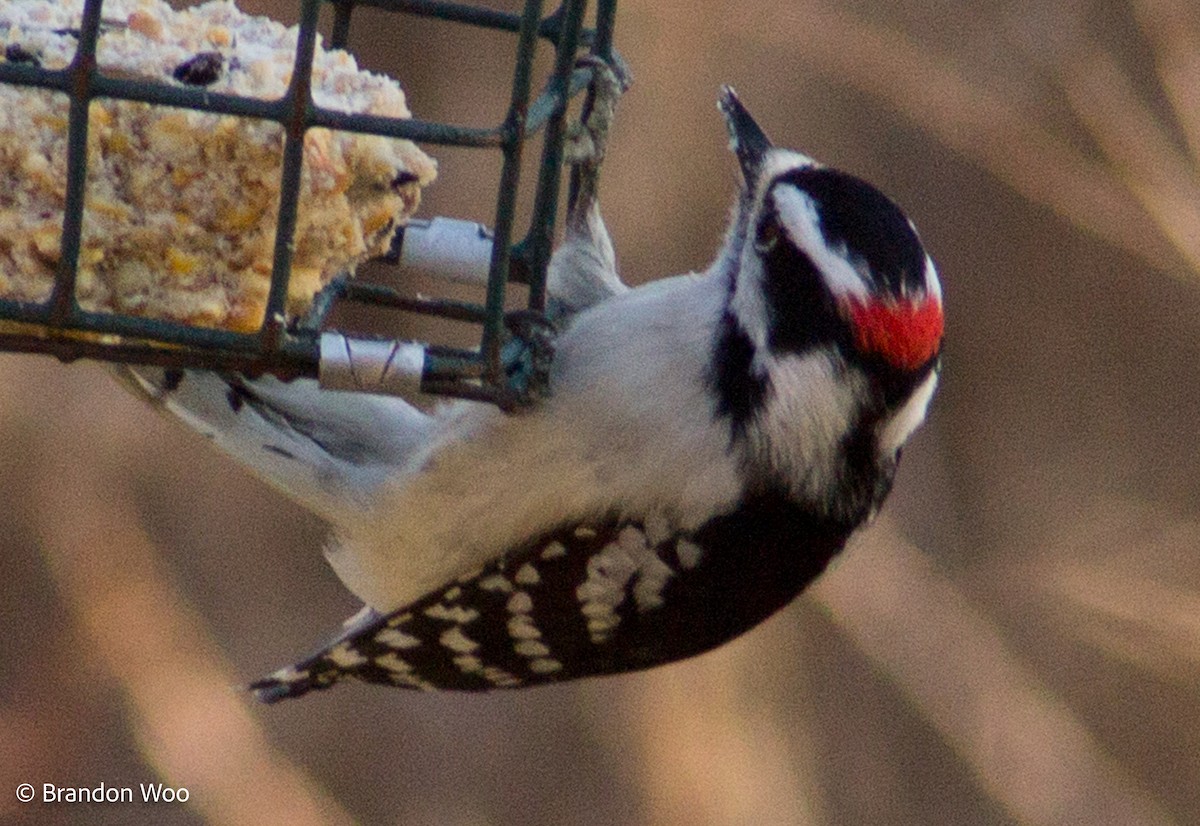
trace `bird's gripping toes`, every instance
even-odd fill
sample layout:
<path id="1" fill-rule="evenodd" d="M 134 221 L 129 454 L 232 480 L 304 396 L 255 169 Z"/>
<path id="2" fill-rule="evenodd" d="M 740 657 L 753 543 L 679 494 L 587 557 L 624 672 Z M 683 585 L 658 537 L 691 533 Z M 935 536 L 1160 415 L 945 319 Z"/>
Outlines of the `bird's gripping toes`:
<path id="1" fill-rule="evenodd" d="M 890 490 L 901 447 L 923 419 L 936 384 L 943 325 L 941 285 L 913 226 L 896 205 L 868 183 L 772 144 L 730 89 L 720 100 L 744 182 L 723 244 L 709 269 L 628 289 L 619 281 L 593 191 L 567 223 L 566 237 L 551 264 L 547 290 L 563 329 L 555 344 L 548 397 L 530 411 L 512 417 L 485 405 L 458 403 L 427 414 L 378 406 L 356 413 L 310 388 L 271 385 L 259 396 L 256 383 L 242 383 L 252 412 L 287 427 L 291 391 L 300 423 L 285 434 L 306 485 L 290 485 L 274 464 L 264 472 L 318 504 L 334 523 L 336 540 L 328 556 L 339 576 L 369 605 L 331 646 L 252 685 L 259 698 L 271 702 L 331 686 L 345 677 L 399 687 L 470 690 L 524 686 L 645 668 L 701 653 L 743 633 L 786 604 L 820 573 L 854 530 L 872 517 Z M 324 445 L 358 445 L 358 453 L 322 456 Z M 258 432 L 276 439 L 266 419 Z"/>

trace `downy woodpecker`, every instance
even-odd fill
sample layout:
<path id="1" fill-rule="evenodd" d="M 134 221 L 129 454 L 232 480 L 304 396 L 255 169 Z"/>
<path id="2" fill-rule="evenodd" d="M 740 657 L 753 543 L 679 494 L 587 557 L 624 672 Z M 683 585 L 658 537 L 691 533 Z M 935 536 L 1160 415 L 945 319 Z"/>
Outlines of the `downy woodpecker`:
<path id="1" fill-rule="evenodd" d="M 528 412 L 510 416 L 489 405 L 461 401 L 424 414 L 403 401 L 320 391 L 310 382 L 256 381 L 189 371 L 165 381 L 136 374 L 142 388 L 333 523 L 335 538 L 326 555 L 339 576 L 368 605 L 333 643 L 251 686 L 269 703 L 330 686 L 344 677 L 407 688 L 471 690 L 524 686 L 647 668 L 705 652 L 747 631 L 793 599 L 823 570 L 854 530 L 872 518 L 889 491 L 903 444 L 923 419 L 936 385 L 943 326 L 942 296 L 937 274 L 912 224 L 895 204 L 866 182 L 795 152 L 774 147 L 729 88 L 720 99 L 744 182 L 722 247 L 709 269 L 628 289 L 620 280 L 592 186 L 586 186 L 571 215 L 548 277 L 549 305 L 559 324 L 548 397 Z"/>

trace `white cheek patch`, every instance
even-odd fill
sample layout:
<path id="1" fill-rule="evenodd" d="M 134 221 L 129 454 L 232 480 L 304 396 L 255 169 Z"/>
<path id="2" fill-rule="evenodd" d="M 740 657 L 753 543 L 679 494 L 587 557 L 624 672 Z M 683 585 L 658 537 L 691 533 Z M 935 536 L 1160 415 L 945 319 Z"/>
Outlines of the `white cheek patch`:
<path id="1" fill-rule="evenodd" d="M 820 229 L 819 215 L 813 200 L 792 184 L 780 184 L 771 189 L 771 196 L 785 232 L 797 248 L 809 256 L 826 281 L 831 292 L 840 297 L 853 296 L 865 298 L 869 293 L 868 286 L 856 269 L 845 256 L 845 250 L 835 250 L 828 245 Z"/>
<path id="2" fill-rule="evenodd" d="M 930 372 L 929 376 L 916 389 L 905 404 L 897 410 L 883 425 L 878 437 L 880 454 L 884 456 L 891 456 L 906 442 L 909 437 L 925 419 L 926 412 L 936 388 L 938 376 L 936 372 Z"/>
<path id="3" fill-rule="evenodd" d="M 858 407 L 858 400 L 865 391 L 862 380 L 857 373 L 838 370 L 828 354 L 818 352 L 807 355 L 764 356 L 761 363 L 772 380 L 773 393 L 769 402 L 762 410 L 750 435 L 753 454 L 766 466 L 775 470 L 792 485 L 794 493 L 806 500 L 822 501 L 830 481 L 838 477 L 842 438 L 851 426 Z"/>

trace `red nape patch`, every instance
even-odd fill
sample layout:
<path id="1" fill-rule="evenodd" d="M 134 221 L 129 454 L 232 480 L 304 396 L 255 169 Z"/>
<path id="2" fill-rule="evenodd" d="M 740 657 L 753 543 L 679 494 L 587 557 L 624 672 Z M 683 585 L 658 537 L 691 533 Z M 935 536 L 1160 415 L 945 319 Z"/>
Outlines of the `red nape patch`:
<path id="1" fill-rule="evenodd" d="M 873 299 L 865 300 L 851 298 L 846 304 L 857 347 L 865 353 L 880 356 L 897 369 L 912 370 L 920 368 L 936 355 L 940 347 L 944 322 L 942 306 L 938 300 L 932 298 L 915 301 L 907 299 L 892 302 Z"/>

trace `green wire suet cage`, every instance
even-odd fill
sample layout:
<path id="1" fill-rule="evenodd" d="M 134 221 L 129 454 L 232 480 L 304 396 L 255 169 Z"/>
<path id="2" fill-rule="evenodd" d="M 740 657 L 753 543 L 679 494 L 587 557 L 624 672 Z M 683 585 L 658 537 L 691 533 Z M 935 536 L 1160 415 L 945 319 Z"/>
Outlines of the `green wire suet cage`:
<path id="1" fill-rule="evenodd" d="M 594 64 L 578 60 L 585 53 L 611 64 L 615 0 L 598 0 L 593 27 L 586 27 L 588 0 L 565 0 L 547 15 L 542 0 L 527 0 L 520 14 L 440 0 L 299 0 L 299 36 L 291 82 L 282 99 L 264 100 L 139 79 L 108 76 L 96 69 L 96 48 L 101 29 L 103 0 L 84 0 L 76 54 L 70 65 L 57 71 L 19 62 L 0 62 L 0 83 L 55 90 L 69 95 L 66 196 L 59 261 L 50 298 L 39 305 L 0 299 L 0 350 L 48 354 L 68 362 L 82 358 L 174 368 L 215 369 L 283 378 L 312 377 L 329 387 L 384 392 L 419 391 L 488 401 L 512 408 L 536 396 L 547 367 L 547 349 L 537 346 L 545 283 L 559 202 L 569 100 L 589 87 Z M 259 330 L 243 333 L 81 309 L 75 290 L 84 214 L 89 103 L 101 97 L 275 121 L 285 132 L 280 205 L 266 314 Z M 305 132 L 312 127 L 409 139 L 418 143 L 498 151 L 502 157 L 492 228 L 452 219 L 415 220 L 398 232 L 390 259 L 419 258 L 426 268 L 452 280 L 476 281 L 486 285 L 482 302 L 410 296 L 393 287 L 340 278 L 325 288 L 306 317 L 289 324 L 285 315 Z M 516 39 L 510 100 L 502 123 L 481 127 L 337 112 L 313 104 L 311 80 L 319 17 L 324 3 L 333 7 L 331 46 L 345 49 L 355 9 L 362 6 L 487 29 Z M 479 347 L 466 349 L 434 343 L 380 340 L 323 329 L 330 308 L 339 302 L 361 303 L 469 322 L 479 327 Z M 530 224 L 522 235 L 516 225 L 522 153 L 529 137 L 542 133 L 542 157 L 533 186 Z M 528 286 L 527 310 L 514 325 L 505 303 L 510 281 Z M 539 43 L 554 51 L 553 67 L 535 95 L 534 62 Z"/>

